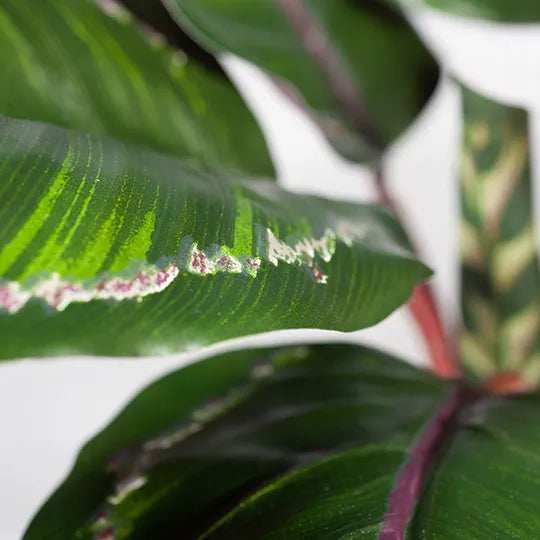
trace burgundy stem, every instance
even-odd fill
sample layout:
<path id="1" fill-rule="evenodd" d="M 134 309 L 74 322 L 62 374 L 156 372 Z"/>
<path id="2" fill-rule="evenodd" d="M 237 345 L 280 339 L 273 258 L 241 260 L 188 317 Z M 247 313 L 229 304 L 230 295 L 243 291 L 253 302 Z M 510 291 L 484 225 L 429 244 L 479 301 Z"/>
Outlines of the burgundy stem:
<path id="1" fill-rule="evenodd" d="M 451 349 L 449 341 L 441 321 L 439 315 L 429 284 L 425 283 L 415 288 L 407 306 L 415 321 L 422 335 L 429 353 L 431 368 L 434 373 L 442 378 L 456 378 L 461 375 L 461 371 L 454 359 Z"/>
<path id="2" fill-rule="evenodd" d="M 395 486 L 391 494 L 388 508 L 383 519 L 382 529 L 379 535 L 379 540 L 403 540 L 406 527 L 412 515 L 415 504 L 419 497 L 423 488 L 425 475 L 432 462 L 449 426 L 453 421 L 465 399 L 464 391 L 458 389 L 448 396 L 435 415 L 428 424 L 417 442 L 410 450 L 408 459 L 398 475 Z"/>
<path id="3" fill-rule="evenodd" d="M 326 35 L 325 30 L 305 5 L 303 0 L 273 0 L 281 9 L 289 23 L 299 37 L 308 54 L 312 57 L 322 73 L 336 101 L 349 119 L 366 138 L 373 151 L 378 154 L 376 137 L 372 120 L 359 91 L 337 51 L 333 47 Z"/>

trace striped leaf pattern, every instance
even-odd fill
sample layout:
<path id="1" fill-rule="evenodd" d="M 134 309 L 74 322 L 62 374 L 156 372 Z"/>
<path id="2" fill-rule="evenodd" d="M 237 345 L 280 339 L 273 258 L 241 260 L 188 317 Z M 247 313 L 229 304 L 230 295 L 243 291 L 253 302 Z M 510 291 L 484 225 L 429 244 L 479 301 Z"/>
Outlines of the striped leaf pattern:
<path id="1" fill-rule="evenodd" d="M 105 13 L 91 0 L 3 0 L 0 4 L 0 60 L 2 79 L 0 86 L 0 113 L 10 117 L 42 121 L 146 145 L 154 149 L 185 157 L 205 167 L 245 171 L 258 175 L 272 176 L 273 167 L 260 129 L 232 84 L 219 69 L 212 69 L 181 51 L 168 48 L 159 35 L 142 33 L 128 13 L 112 2 L 101 2 L 105 6 L 116 6 L 113 15 Z"/>
<path id="2" fill-rule="evenodd" d="M 498 371 L 520 371 L 533 383 L 540 381 L 540 358 L 539 343 L 540 321 L 540 286 L 531 198 L 530 164 L 527 117 L 523 110 L 502 105 L 480 96 L 465 87 L 463 93 L 464 126 L 465 130 L 461 172 L 462 216 L 462 303 L 465 329 L 460 342 L 461 356 L 467 367 L 478 375 L 485 376 Z"/>
<path id="3" fill-rule="evenodd" d="M 116 141 L 29 121 L 3 119 L 0 124 L 0 213 L 3 225 L 0 231 L 0 357 L 43 356 L 74 352 L 108 355 L 127 355 L 171 353 L 246 334 L 283 328 L 316 327 L 352 331 L 378 322 L 407 299 L 415 283 L 430 272 L 410 255 L 401 227 L 384 210 L 286 193 L 270 182 L 243 180 L 237 175 L 211 173 L 175 157 Z"/>

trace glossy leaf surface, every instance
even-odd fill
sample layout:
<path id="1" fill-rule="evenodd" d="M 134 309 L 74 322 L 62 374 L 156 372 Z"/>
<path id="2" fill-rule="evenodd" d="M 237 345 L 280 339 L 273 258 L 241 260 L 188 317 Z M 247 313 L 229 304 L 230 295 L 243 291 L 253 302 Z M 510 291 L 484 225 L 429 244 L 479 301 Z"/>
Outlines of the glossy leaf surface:
<path id="1" fill-rule="evenodd" d="M 2 68 L 2 83 L 0 87 L 0 114 L 11 117 L 42 121 L 146 145 L 154 149 L 189 158 L 205 167 L 246 171 L 261 175 L 273 175 L 273 167 L 262 135 L 252 115 L 224 73 L 185 55 L 167 47 L 156 38 L 144 34 L 126 12 L 120 11 L 116 17 L 106 14 L 91 0 L 3 0 L 0 4 L 0 64 Z"/>
<path id="2" fill-rule="evenodd" d="M 288 95 L 308 109 L 330 141 L 343 155 L 355 160 L 364 160 L 372 158 L 394 140 L 415 118 L 433 91 L 437 80 L 437 67 L 433 59 L 400 13 L 385 1 L 312 0 L 308 1 L 296 0 L 239 0 L 228 2 L 216 0 L 166 0 L 166 4 L 181 25 L 213 50 L 232 52 L 256 64 L 271 74 Z"/>
<path id="3" fill-rule="evenodd" d="M 498 371 L 521 371 L 532 385 L 540 381 L 540 281 L 532 207 L 532 194 L 528 126 L 525 111 L 496 103 L 464 88 L 463 93 L 464 127 L 461 180 L 462 206 L 462 255 L 463 267 L 462 296 L 465 330 L 461 338 L 461 356 L 467 367 L 478 376 L 486 376 Z"/>
<path id="4" fill-rule="evenodd" d="M 457 540 L 507 538 L 524 539 L 535 538 L 540 530 L 540 422 L 540 400 L 538 395 L 481 401 L 462 412 L 459 430 L 455 436 L 446 446 L 433 472 L 410 529 L 408 538 L 412 540 L 453 539 Z"/>
<path id="5" fill-rule="evenodd" d="M 337 538 L 349 534 L 355 537 L 376 538 L 397 471 L 406 458 L 407 450 L 448 391 L 447 386 L 416 369 L 375 351 L 352 345 L 327 345 L 239 352 L 205 360 L 169 375 L 147 388 L 105 430 L 84 448 L 70 476 L 35 518 L 25 540 L 57 538 L 105 538 L 126 539 L 197 538 L 236 508 L 236 512 L 215 528 L 209 538 Z"/>
<path id="6" fill-rule="evenodd" d="M 536 395 L 498 398 L 450 391 L 449 385 L 379 352 L 352 345 L 320 345 L 230 353 L 203 361 L 173 373 L 147 387 L 104 431 L 84 447 L 70 476 L 38 513 L 25 536 L 25 540 L 65 538 L 98 539 L 169 539 L 306 538 L 314 540 L 350 538 L 428 540 L 515 538 L 533 539 L 539 529 L 540 398 Z M 425 440 L 453 395 L 457 397 L 453 411 L 439 427 L 429 448 Z M 417 488 L 421 496 L 397 529 L 390 524 Z M 412 463 L 428 472 L 423 482 L 421 475 L 406 473 Z"/>
<path id="7" fill-rule="evenodd" d="M 510 22 L 519 23 L 536 22 L 540 21 L 540 3 L 535 0 L 426 0 L 427 4 L 433 7 L 445 10 L 461 16 L 467 17 L 489 19 L 502 22 Z"/>
<path id="8" fill-rule="evenodd" d="M 401 227 L 386 211 L 371 205 L 354 205 L 287 193 L 270 182 L 254 182 L 203 171 L 179 159 L 121 143 L 38 123 L 4 119 L 0 124 L 0 214 L 4 224 L 0 231 L 0 331 L 2 335 L 1 357 L 42 356 L 72 353 L 127 355 L 171 353 L 246 334 L 283 328 L 314 327 L 351 331 L 375 323 L 408 299 L 415 282 L 428 277 L 429 271 L 409 254 Z"/>

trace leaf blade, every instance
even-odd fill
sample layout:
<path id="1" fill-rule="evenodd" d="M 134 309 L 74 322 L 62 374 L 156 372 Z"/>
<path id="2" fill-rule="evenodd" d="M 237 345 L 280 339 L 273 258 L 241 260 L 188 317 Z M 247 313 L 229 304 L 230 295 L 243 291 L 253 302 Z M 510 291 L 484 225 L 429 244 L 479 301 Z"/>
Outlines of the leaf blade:
<path id="1" fill-rule="evenodd" d="M 509 536 L 527 538 L 535 535 L 540 526 L 537 509 L 540 490 L 540 478 L 538 474 L 538 445 L 540 433 L 538 427 L 539 400 L 537 395 L 493 399 L 487 402 L 479 402 L 464 412 L 455 437 L 446 446 L 432 475 L 409 530 L 409 538 L 424 539 L 452 537 L 458 539 L 475 537 L 479 539 Z"/>
<path id="2" fill-rule="evenodd" d="M 384 455 L 386 464 L 396 472 L 405 456 L 407 446 L 446 392 L 446 385 L 411 367 L 375 351 L 352 345 L 323 345 L 319 346 L 239 352 L 203 361 L 167 376 L 147 389 L 99 436 L 83 450 L 71 477 L 36 518 L 25 539 L 70 536 L 79 526 L 82 539 L 96 531 L 91 524 L 103 510 L 116 523 L 100 524 L 97 529 L 113 526 L 117 538 L 160 537 L 178 529 L 187 538 L 197 537 L 220 517 L 262 486 L 271 486 L 277 476 L 288 484 L 290 471 L 293 478 L 306 475 L 304 466 L 317 468 L 347 461 L 346 471 L 359 462 L 358 457 Z M 141 463 L 135 456 L 143 446 L 148 453 L 146 463 L 153 463 L 147 471 L 147 483 L 129 505 L 129 496 L 114 509 L 100 506 L 99 496 L 89 497 L 97 485 L 101 491 L 101 502 L 114 490 L 115 474 L 103 468 L 112 452 L 117 474 L 124 475 L 126 462 Z M 339 485 L 349 485 L 363 475 L 367 477 L 384 468 L 370 460 L 364 471 L 350 477 L 341 474 Z M 374 525 L 381 519 L 387 502 L 385 496 L 376 498 L 377 515 L 372 515 Z M 141 504 L 152 492 L 159 497 L 152 508 Z M 387 495 L 393 483 L 390 478 L 378 484 L 379 495 L 384 484 Z M 76 516 L 72 510 L 64 511 L 74 503 L 87 509 Z M 194 421 L 203 424 L 199 432 L 187 429 Z M 333 493 L 311 489 L 313 497 Z M 253 529 L 244 529 L 241 537 L 253 537 Z M 122 529 L 126 518 L 132 522 L 130 527 Z M 225 390 L 229 384 L 233 389 L 228 394 Z M 142 415 L 142 425 L 136 419 Z"/>
<path id="3" fill-rule="evenodd" d="M 245 171 L 258 175 L 273 176 L 274 170 L 264 139 L 253 117 L 225 74 L 202 63 L 143 35 L 126 11 L 116 18 L 105 13 L 89 0 L 46 0 L 37 3 L 27 0 L 13 2 L 9 0 L 0 6 L 0 56 L 6 81 L 0 89 L 0 115 L 52 123 L 65 127 L 117 138 L 190 159 L 206 167 Z"/>
<path id="4" fill-rule="evenodd" d="M 278 85 L 303 108 L 309 109 L 313 118 L 336 149 L 346 157 L 358 161 L 372 160 L 408 126 L 420 111 L 434 89 L 438 76 L 435 62 L 399 12 L 384 2 L 285 2 L 281 10 L 279 1 L 221 3 L 213 1 L 167 0 L 165 4 L 181 25 L 213 50 L 231 52 L 247 59 L 276 77 Z"/>
<path id="5" fill-rule="evenodd" d="M 312 327 L 351 330 L 377 322 L 409 297 L 413 285 L 429 273 L 408 251 L 401 228 L 389 214 L 373 205 L 354 205 L 285 193 L 273 184 L 210 173 L 177 159 L 137 147 L 48 125 L 16 120 L 1 121 L 0 172 L 3 176 L 2 209 L 6 223 L 0 234 L 1 315 L 0 324 L 6 337 L 0 354 L 5 358 L 35 355 L 39 356 L 73 352 L 112 355 L 164 354 L 247 334 L 282 328 Z"/>
<path id="6" fill-rule="evenodd" d="M 540 279 L 533 221 L 528 120 L 525 110 L 502 105 L 463 87 L 464 131 L 461 174 L 462 223 L 462 305 L 465 328 L 461 338 L 462 358 L 468 368 L 477 376 L 488 376 L 501 371 L 522 373 L 531 385 L 537 384 L 540 319 Z"/>

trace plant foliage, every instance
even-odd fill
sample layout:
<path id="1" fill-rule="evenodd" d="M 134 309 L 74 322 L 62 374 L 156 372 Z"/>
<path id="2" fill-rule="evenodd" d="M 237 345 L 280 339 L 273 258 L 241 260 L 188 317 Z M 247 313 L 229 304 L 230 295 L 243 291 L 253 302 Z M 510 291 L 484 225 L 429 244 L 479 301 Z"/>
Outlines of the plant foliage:
<path id="1" fill-rule="evenodd" d="M 498 103 L 463 87 L 464 134 L 461 172 L 462 292 L 463 326 L 453 354 L 427 280 L 431 272 L 419 261 L 385 185 L 382 154 L 416 118 L 433 92 L 441 70 L 408 21 L 404 0 L 150 0 L 0 0 L 0 220 L 0 359 L 84 354 L 130 356 L 176 353 L 244 335 L 285 328 L 317 328 L 351 331 L 375 324 L 407 301 L 431 353 L 432 374 L 360 345 L 310 345 L 238 351 L 206 359 L 172 373 L 148 386 L 98 435 L 83 448 L 70 475 L 31 521 L 24 540 L 223 539 L 254 538 L 274 539 L 489 540 L 496 538 L 532 539 L 540 536 L 539 371 L 540 287 L 531 201 L 530 152 L 526 111 Z M 285 191 L 276 184 L 272 160 L 259 126 L 220 65 L 221 55 L 232 52 L 256 64 L 312 119 L 341 154 L 370 165 L 383 206 L 335 201 Z M 540 13 L 534 0 L 426 0 L 427 4 L 464 15 L 512 22 L 537 20 Z"/>

